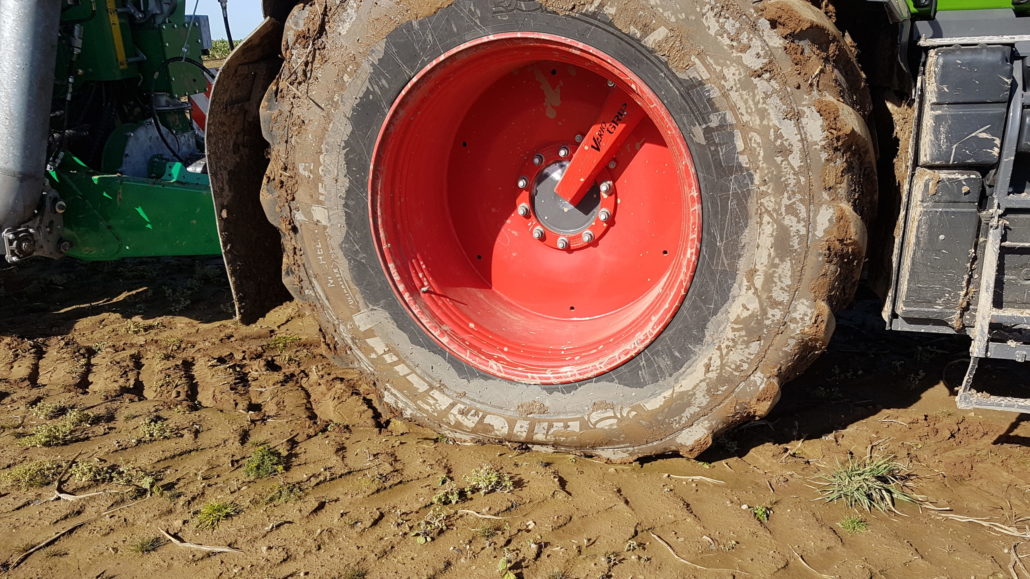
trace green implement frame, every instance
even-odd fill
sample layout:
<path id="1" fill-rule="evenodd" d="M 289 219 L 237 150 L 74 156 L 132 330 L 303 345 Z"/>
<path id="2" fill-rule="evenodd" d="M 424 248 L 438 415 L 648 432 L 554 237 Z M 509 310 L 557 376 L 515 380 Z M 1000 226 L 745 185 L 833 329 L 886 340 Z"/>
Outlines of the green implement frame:
<path id="1" fill-rule="evenodd" d="M 1018 13 L 1030 13 L 1030 4 L 1011 0 L 937 0 L 937 11 L 968 10 L 1007 9 L 1015 10 Z M 907 0 L 910 11 L 914 14 L 921 15 L 929 12 L 929 6 L 917 7 L 916 0 Z"/>
<path id="2" fill-rule="evenodd" d="M 170 163 L 163 179 L 142 179 L 95 172 L 76 158 L 65 159 L 57 170 L 49 172 L 48 177 L 52 187 L 59 192 L 65 204 L 63 238 L 72 243 L 66 255 L 88 261 L 102 261 L 134 257 L 201 255 L 218 255 L 221 251 L 217 234 L 213 202 L 206 176 L 189 173 L 178 163 Z"/>

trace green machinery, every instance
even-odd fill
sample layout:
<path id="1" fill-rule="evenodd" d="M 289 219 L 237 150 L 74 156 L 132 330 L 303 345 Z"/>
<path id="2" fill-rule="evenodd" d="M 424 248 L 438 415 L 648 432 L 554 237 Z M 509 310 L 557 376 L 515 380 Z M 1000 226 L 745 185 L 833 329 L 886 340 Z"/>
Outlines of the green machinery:
<path id="1" fill-rule="evenodd" d="M 54 257 L 64 255 L 84 260 L 105 260 L 143 256 L 218 254 L 219 249 L 204 157 L 202 134 L 191 120 L 189 96 L 205 93 L 214 76 L 200 62 L 202 53 L 211 46 L 206 17 L 186 17 L 185 3 L 172 0 L 100 0 L 5 2 L 3 10 L 30 10 L 58 20 L 55 27 L 48 29 L 53 47 L 53 87 L 46 152 L 46 181 L 43 208 L 25 222 L 5 230 L 7 260 L 14 261 L 35 255 Z M 48 76 L 36 69 L 30 81 L 40 81 Z M 15 98 L 15 102 L 31 107 L 36 103 Z"/>

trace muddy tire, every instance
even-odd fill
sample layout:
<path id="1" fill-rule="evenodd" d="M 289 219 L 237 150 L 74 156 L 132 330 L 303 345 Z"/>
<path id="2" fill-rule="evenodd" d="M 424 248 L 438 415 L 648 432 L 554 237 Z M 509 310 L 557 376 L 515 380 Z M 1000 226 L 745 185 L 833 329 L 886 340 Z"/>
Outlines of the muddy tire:
<path id="1" fill-rule="evenodd" d="M 262 196 L 269 217 L 283 232 L 286 285 L 319 319 L 329 348 L 343 360 L 356 359 L 370 374 L 385 407 L 459 440 L 524 443 L 622 461 L 672 450 L 692 457 L 710 445 L 713 435 L 740 422 L 765 415 L 778 398 L 781 385 L 806 367 L 830 340 L 834 309 L 851 300 L 866 249 L 862 214 L 875 199 L 874 157 L 864 119 L 868 98 L 848 44 L 825 16 L 801 0 L 695 2 L 613 1 L 595 13 L 581 3 L 455 0 L 451 2 L 339 2 L 294 9 L 285 28 L 283 69 L 265 98 L 263 125 L 272 156 Z M 470 204 L 488 215 L 497 208 L 455 193 L 476 175 L 523 167 L 537 150 L 512 142 L 483 144 L 477 126 L 505 127 L 492 113 L 465 129 L 460 117 L 455 132 L 420 138 L 421 120 L 453 114 L 454 105 L 434 104 L 433 93 L 462 85 L 468 94 L 489 94 L 490 83 L 511 82 L 500 95 L 521 91 L 518 76 L 537 65 L 520 61 L 482 83 L 463 85 L 463 70 L 486 70 L 509 56 L 502 50 L 464 67 L 441 68 L 466 48 L 525 42 L 527 35 L 535 44 L 513 44 L 518 51 L 550 50 L 561 65 L 538 70 L 550 88 L 563 87 L 566 105 L 540 96 L 548 118 L 561 122 L 596 85 L 592 73 L 648 105 L 650 140 L 672 151 L 665 200 L 634 193 L 621 179 L 634 163 L 631 137 L 613 177 L 621 206 L 607 236 L 589 247 L 522 249 L 539 257 L 515 266 L 493 248 L 474 247 L 484 236 L 433 203 L 436 193 L 449 206 Z M 616 301 L 569 289 L 565 279 L 518 278 L 545 293 L 538 318 L 524 302 L 507 312 L 493 293 L 512 271 L 539 276 L 553 259 L 578 272 L 577 255 L 603 255 L 620 238 L 653 245 L 597 274 L 571 274 L 590 287 L 612 286 Z M 486 254 L 497 285 L 484 284 L 483 311 L 464 312 L 454 271 L 477 267 Z M 514 199 L 524 181 L 511 179 L 511 209 L 493 227 L 524 227 Z M 558 315 L 547 308 L 568 302 L 600 309 L 592 326 L 587 314 Z M 656 229 L 630 225 L 656 203 L 664 203 Z M 445 165 L 456 184 L 435 193 L 434 163 Z M 560 354 L 597 337 L 598 347 L 561 365 Z M 498 146 L 514 158 L 510 167 L 483 167 Z M 653 264 L 660 283 L 640 288 L 632 280 Z M 484 150 L 479 161 L 453 168 L 452 156 Z M 441 229 L 469 242 L 447 256 L 449 240 Z M 550 130 L 542 111 L 526 132 Z M 639 315 L 614 318 L 618 303 Z M 530 245 L 529 229 L 507 236 Z M 414 262 L 429 268 L 424 279 L 411 272 Z M 548 228 L 540 244 L 555 242 L 557 233 Z M 679 138 L 690 154 L 676 157 Z M 659 262 L 664 241 L 670 266 Z M 515 321 L 499 323 L 497 308 Z M 448 80 L 424 87 L 435 74 Z M 612 356 L 592 356 L 607 346 Z"/>

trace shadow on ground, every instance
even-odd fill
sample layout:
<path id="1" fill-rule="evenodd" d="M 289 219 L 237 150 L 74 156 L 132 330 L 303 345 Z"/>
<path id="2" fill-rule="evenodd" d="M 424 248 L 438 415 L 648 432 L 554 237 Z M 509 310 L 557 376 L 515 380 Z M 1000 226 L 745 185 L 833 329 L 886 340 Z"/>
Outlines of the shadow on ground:
<path id="1" fill-rule="evenodd" d="M 86 263 L 68 259 L 59 261 L 33 260 L 0 269 L 0 335 L 18 335 L 29 340 L 65 335 L 80 319 L 105 313 L 117 314 L 127 319 L 149 319 L 176 314 L 203 323 L 230 319 L 232 315 L 231 297 L 221 257 L 197 258 L 160 258 L 127 260 L 105 263 Z"/>

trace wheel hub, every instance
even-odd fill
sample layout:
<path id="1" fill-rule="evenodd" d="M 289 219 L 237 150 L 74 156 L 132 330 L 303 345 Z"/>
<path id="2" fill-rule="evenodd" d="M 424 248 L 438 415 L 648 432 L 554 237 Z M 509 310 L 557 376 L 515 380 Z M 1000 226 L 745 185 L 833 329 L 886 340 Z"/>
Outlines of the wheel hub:
<path id="1" fill-rule="evenodd" d="M 562 177 L 569 162 L 563 161 L 545 167 L 535 178 L 535 184 L 532 194 L 533 203 L 532 205 L 533 213 L 544 227 L 550 231 L 559 234 L 576 234 L 586 229 L 593 223 L 599 208 L 600 196 L 599 187 L 595 185 L 577 205 L 573 205 L 555 193 L 555 187 Z"/>
<path id="2" fill-rule="evenodd" d="M 548 247 L 562 251 L 573 251 L 596 244 L 607 232 L 614 223 L 614 216 L 618 201 L 611 172 L 618 164 L 614 161 L 604 169 L 585 195 L 574 206 L 555 192 L 555 188 L 565 175 L 568 164 L 568 146 L 558 144 L 543 148 L 532 156 L 522 167 L 525 175 L 516 179 L 518 194 L 516 201 L 516 212 L 522 219 L 522 223 L 515 225 L 514 232 L 528 230 L 533 238 Z"/>

